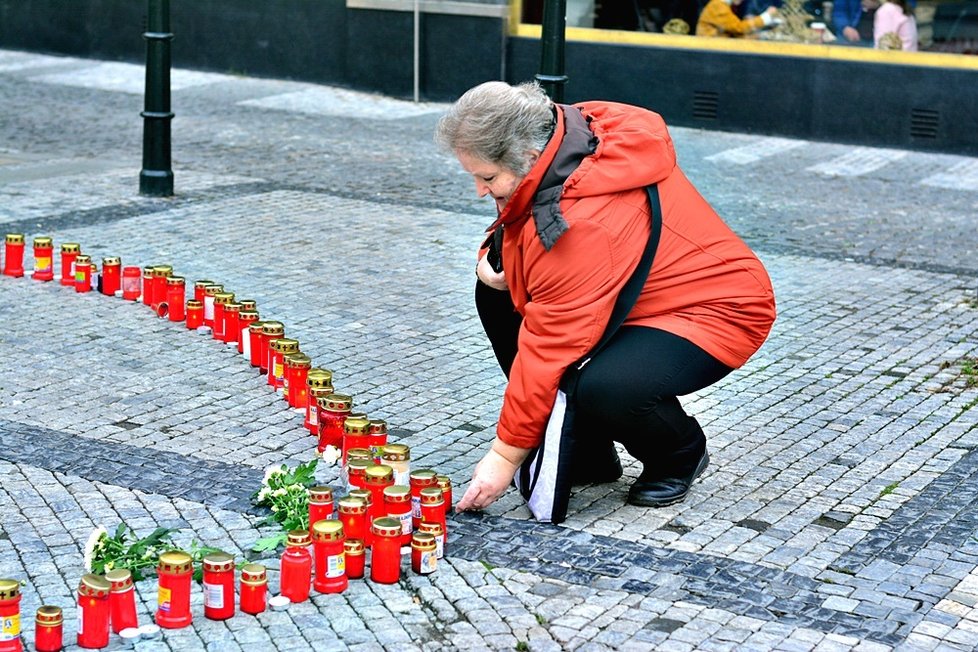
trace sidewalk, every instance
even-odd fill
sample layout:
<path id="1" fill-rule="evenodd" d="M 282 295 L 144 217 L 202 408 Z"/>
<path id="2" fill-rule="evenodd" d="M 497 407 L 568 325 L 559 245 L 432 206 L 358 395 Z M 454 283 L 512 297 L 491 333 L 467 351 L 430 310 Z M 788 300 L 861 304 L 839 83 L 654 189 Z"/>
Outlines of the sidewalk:
<path id="1" fill-rule="evenodd" d="M 769 341 L 744 369 L 684 402 L 708 433 L 712 465 L 682 504 L 654 510 L 623 505 L 628 486 L 641 469 L 623 453 L 627 474 L 618 483 L 578 488 L 563 526 L 536 525 L 512 490 L 485 514 L 452 517 L 448 555 L 430 577 L 404 573 L 396 586 L 354 580 L 342 595 L 320 595 L 282 611 L 215 622 L 204 619 L 200 588 L 193 587 L 194 625 L 136 645 L 136 650 L 806 650 L 975 649 L 978 645 L 978 313 L 977 159 L 676 129 L 680 162 L 702 192 L 763 257 L 776 287 L 780 315 Z M 309 84 L 186 71 L 173 71 L 175 198 L 138 197 L 142 124 L 139 67 L 0 50 L 0 228 L 53 240 L 78 243 L 94 258 L 121 256 L 124 265 L 169 264 L 190 282 L 206 277 L 257 303 L 262 318 L 273 318 L 367 415 L 387 420 L 394 440 L 411 446 L 412 466 L 450 475 L 458 498 L 493 434 L 505 382 L 481 333 L 471 297 L 474 248 L 492 217 L 490 203 L 475 199 L 468 177 L 430 142 L 441 105 L 418 105 Z M 178 543 L 199 542 L 245 558 L 253 542 L 271 532 L 249 500 L 269 465 L 305 463 L 316 451 L 302 420 L 239 355 L 210 338 L 157 318 L 144 306 L 25 278 L 0 278 L 0 577 L 24 579 L 21 630 L 32 643 L 34 611 L 43 603 L 64 608 L 66 642 L 74 643 L 77 589 L 86 539 L 95 527 L 127 523 L 143 536 L 159 526 L 180 528 Z M 140 622 L 149 624 L 157 605 L 156 580 L 137 582 Z M 278 556 L 258 556 L 269 569 L 272 594 L 278 590 Z M 316 478 L 339 488 L 337 468 L 320 465 Z"/>

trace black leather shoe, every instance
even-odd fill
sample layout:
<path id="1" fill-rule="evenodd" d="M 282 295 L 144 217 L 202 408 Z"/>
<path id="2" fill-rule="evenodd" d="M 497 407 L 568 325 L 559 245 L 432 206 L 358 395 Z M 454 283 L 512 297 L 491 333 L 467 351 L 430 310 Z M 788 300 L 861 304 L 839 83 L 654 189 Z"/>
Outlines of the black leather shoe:
<path id="1" fill-rule="evenodd" d="M 705 450 L 693 472 L 684 477 L 672 477 L 661 479 L 644 479 L 641 475 L 630 488 L 627 503 L 634 505 L 648 507 L 662 507 L 681 502 L 687 495 L 692 482 L 703 473 L 709 463 L 709 455 Z"/>
<path id="2" fill-rule="evenodd" d="M 606 444 L 593 449 L 577 450 L 571 469 L 571 484 L 575 486 L 580 485 L 609 483 L 618 480 L 623 474 L 623 468 L 614 445 L 610 441 Z"/>

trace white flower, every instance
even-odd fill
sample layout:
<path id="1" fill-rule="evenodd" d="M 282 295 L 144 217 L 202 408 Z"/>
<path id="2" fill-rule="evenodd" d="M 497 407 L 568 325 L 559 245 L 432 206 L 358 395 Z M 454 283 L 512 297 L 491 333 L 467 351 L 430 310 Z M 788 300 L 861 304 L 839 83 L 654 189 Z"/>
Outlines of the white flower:
<path id="1" fill-rule="evenodd" d="M 267 485 L 269 481 L 273 476 L 277 475 L 281 475 L 285 473 L 283 469 L 284 464 L 280 466 L 271 466 L 266 469 L 264 474 L 263 483 Z"/>
<path id="2" fill-rule="evenodd" d="M 108 534 L 106 529 L 100 525 L 91 533 L 85 545 L 84 552 L 84 566 L 87 572 L 91 572 L 96 549 L 101 549 L 104 545 L 103 538 L 107 538 Z"/>
<path id="3" fill-rule="evenodd" d="M 331 445 L 327 445 L 321 455 L 322 460 L 329 466 L 334 465 L 341 456 L 341 450 Z"/>
<path id="4" fill-rule="evenodd" d="M 288 493 L 286 489 L 287 488 L 281 487 L 272 491 L 271 494 L 272 497 L 278 497 L 286 495 Z"/>
<path id="5" fill-rule="evenodd" d="M 270 488 L 264 485 L 258 493 L 257 499 L 259 503 L 263 502 L 269 497 L 270 493 Z"/>

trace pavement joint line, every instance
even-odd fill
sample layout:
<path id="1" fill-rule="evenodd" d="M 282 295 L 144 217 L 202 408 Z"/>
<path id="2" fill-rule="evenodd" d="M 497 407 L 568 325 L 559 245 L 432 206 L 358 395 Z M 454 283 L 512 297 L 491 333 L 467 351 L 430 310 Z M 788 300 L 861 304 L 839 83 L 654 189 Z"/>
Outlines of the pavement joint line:
<path id="1" fill-rule="evenodd" d="M 953 513 L 975 532 L 978 500 L 972 500 L 978 484 L 978 451 L 972 451 L 870 533 L 869 544 L 859 545 L 830 568 L 842 573 L 843 579 L 829 583 L 788 571 L 711 555 L 664 548 L 532 521 L 481 514 L 452 515 L 450 557 L 533 573 L 571 584 L 672 598 L 728 610 L 765 621 L 860 637 L 887 645 L 897 645 L 953 587 L 944 587 L 930 600 L 912 600 L 906 613 L 897 614 L 901 619 L 860 614 L 853 608 L 861 601 L 826 598 L 825 585 L 845 584 L 845 576 L 859 577 L 852 569 L 853 559 L 863 567 L 877 559 L 889 559 L 904 530 L 919 518 L 931 521 L 926 529 L 937 532 L 925 545 L 940 543 L 962 531 L 953 518 L 941 527 L 933 522 L 942 502 L 955 495 L 967 504 Z M 37 426 L 0 420 L 0 459 L 128 489 L 201 503 L 213 507 L 254 515 L 265 513 L 250 502 L 250 495 L 260 483 L 263 471 L 241 465 L 197 459 L 191 456 L 105 442 Z M 966 563 L 959 565 L 958 581 L 968 574 Z M 44 450 L 64 451 L 57 456 L 44 456 Z M 894 536 L 890 522 L 903 526 Z M 884 582 L 876 590 L 887 595 Z M 970 565 L 978 559 L 978 545 Z"/>

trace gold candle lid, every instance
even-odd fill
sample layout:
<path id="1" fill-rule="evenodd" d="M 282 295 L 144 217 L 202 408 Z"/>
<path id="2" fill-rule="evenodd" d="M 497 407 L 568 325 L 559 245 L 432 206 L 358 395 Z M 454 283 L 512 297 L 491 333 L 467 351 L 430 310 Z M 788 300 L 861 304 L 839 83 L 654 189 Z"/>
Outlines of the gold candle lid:
<path id="1" fill-rule="evenodd" d="M 308 488 L 308 497 L 310 502 L 321 503 L 328 503 L 333 501 L 333 492 L 331 488 L 327 486 L 313 486 Z"/>
<path id="2" fill-rule="evenodd" d="M 423 505 L 436 505 L 444 503 L 444 497 L 442 489 L 438 487 L 425 487 L 420 490 L 420 503 Z"/>
<path id="3" fill-rule="evenodd" d="M 171 275 L 173 270 L 172 266 L 168 265 L 157 265 L 153 267 L 153 275 L 159 277 L 167 277 Z"/>
<path id="4" fill-rule="evenodd" d="M 344 552 L 346 556 L 359 556 L 365 554 L 365 545 L 363 541 L 359 539 L 346 539 L 344 542 Z"/>
<path id="5" fill-rule="evenodd" d="M 257 311 L 245 308 L 243 303 L 239 302 L 242 308 L 239 311 L 239 316 L 241 320 L 253 322 L 259 320 L 259 314 Z"/>
<path id="6" fill-rule="evenodd" d="M 214 285 L 211 280 L 196 280 L 194 283 L 194 287 L 204 289 L 208 286 Z"/>
<path id="7" fill-rule="evenodd" d="M 265 335 L 276 335 L 281 336 L 284 332 L 284 324 L 277 321 L 264 321 L 262 327 L 262 333 Z"/>
<path id="8" fill-rule="evenodd" d="M 183 573 L 192 569 L 193 562 L 191 556 L 185 552 L 180 550 L 169 550 L 160 555 L 158 563 L 158 571 L 171 574 Z"/>
<path id="9" fill-rule="evenodd" d="M 385 420 L 381 419 L 370 419 L 369 434 L 387 434 L 387 424 Z"/>
<path id="10" fill-rule="evenodd" d="M 104 257 L 102 260 L 103 267 L 110 266 L 117 266 L 121 265 L 121 258 L 113 256 L 108 257 Z"/>
<path id="11" fill-rule="evenodd" d="M 426 532 L 417 531 L 412 534 L 411 546 L 420 550 L 433 550 L 437 548 L 436 540 L 434 535 Z"/>
<path id="12" fill-rule="evenodd" d="M 212 284 L 204 286 L 204 295 L 213 297 L 217 294 L 223 292 L 223 285 L 219 284 Z"/>
<path id="13" fill-rule="evenodd" d="M 51 247 L 53 244 L 52 238 L 48 237 L 41 236 L 33 238 L 33 247 Z"/>
<path id="14" fill-rule="evenodd" d="M 281 337 L 270 341 L 269 345 L 274 351 L 285 354 L 295 353 L 299 351 L 299 343 L 297 340 L 288 338 Z"/>
<path id="15" fill-rule="evenodd" d="M 315 388 L 332 387 L 332 371 L 320 368 L 310 368 L 306 381 L 307 386 L 311 388 Z"/>
<path id="16" fill-rule="evenodd" d="M 312 362 L 309 356 L 299 351 L 292 353 L 288 353 L 284 355 L 284 361 L 287 366 L 298 368 L 309 368 Z"/>
<path id="17" fill-rule="evenodd" d="M 400 536 L 402 533 L 402 526 L 399 520 L 390 517 L 375 518 L 371 526 L 371 531 L 378 536 L 387 537 Z"/>
<path id="18" fill-rule="evenodd" d="M 169 286 L 185 286 L 185 278 L 180 276 L 168 276 L 165 283 Z"/>
<path id="19" fill-rule="evenodd" d="M 241 304 L 233 301 L 232 301 L 225 304 L 225 312 L 238 312 L 240 317 Z"/>
<path id="20" fill-rule="evenodd" d="M 43 605 L 37 609 L 36 616 L 36 623 L 43 626 L 55 626 L 63 623 L 63 613 L 61 607 L 50 605 Z"/>
<path id="21" fill-rule="evenodd" d="M 121 592 L 126 590 L 133 585 L 132 574 L 128 569 L 115 569 L 105 573 L 105 579 L 110 582 L 112 592 Z"/>
<path id="22" fill-rule="evenodd" d="M 334 541 L 342 539 L 344 536 L 343 525 L 341 521 L 334 519 L 324 519 L 316 522 L 312 527 L 313 533 L 312 537 L 314 541 Z"/>
<path id="23" fill-rule="evenodd" d="M 328 410 L 336 412 L 348 412 L 352 409 L 353 401 L 352 396 L 334 393 L 318 399 L 320 406 Z"/>
<path id="24" fill-rule="evenodd" d="M 365 472 L 365 482 L 369 484 L 382 484 L 393 481 L 393 470 L 390 466 L 381 464 L 368 466 Z"/>
<path id="25" fill-rule="evenodd" d="M 233 556 L 224 552 L 218 551 L 206 555 L 202 560 L 203 570 L 210 572 L 224 572 L 234 570 L 235 564 Z"/>
<path id="26" fill-rule="evenodd" d="M 24 234 L 6 234 L 5 241 L 8 244 L 22 244 L 24 241 Z"/>
<path id="27" fill-rule="evenodd" d="M 432 486 L 437 485 L 437 476 L 434 470 L 427 469 L 418 469 L 410 471 L 409 475 L 410 485 Z"/>
<path id="28" fill-rule="evenodd" d="M 222 291 L 223 292 L 217 292 L 213 295 L 214 297 L 214 303 L 222 305 L 226 304 L 230 302 L 234 299 L 234 293 Z"/>
<path id="29" fill-rule="evenodd" d="M 107 597 L 111 589 L 111 584 L 105 577 L 95 574 L 84 574 L 81 578 L 78 590 L 81 595 L 88 597 L 93 597 L 98 598 Z"/>
<path id="30" fill-rule="evenodd" d="M 311 540 L 308 530 L 292 530 L 287 533 L 287 537 L 286 546 L 307 546 L 310 544 Z"/>
<path id="31" fill-rule="evenodd" d="M 267 582 L 267 574 L 265 566 L 255 563 L 250 563 L 242 566 L 241 569 L 241 582 L 248 584 L 262 584 Z"/>
<path id="32" fill-rule="evenodd" d="M 357 514 L 365 512 L 367 508 L 367 504 L 362 497 L 352 495 L 352 492 L 351 495 L 344 496 L 337 501 L 338 511 L 342 514 Z"/>
<path id="33" fill-rule="evenodd" d="M 13 598 L 20 595 L 20 585 L 19 581 L 12 579 L 8 579 L 0 579 L 0 599 L 4 600 Z"/>
<path id="34" fill-rule="evenodd" d="M 404 444 L 385 444 L 381 450 L 381 455 L 383 459 L 394 461 L 405 461 L 410 459 L 410 450 L 408 446 Z"/>
<path id="35" fill-rule="evenodd" d="M 65 253 L 68 254 L 72 253 L 76 253 L 76 254 L 80 252 L 80 243 L 62 243 L 60 246 L 61 253 Z"/>
<path id="36" fill-rule="evenodd" d="M 242 310 L 256 311 L 257 305 L 255 300 L 251 299 L 240 299 L 239 302 L 242 306 Z"/>
<path id="37" fill-rule="evenodd" d="M 203 305 L 201 301 L 194 299 L 188 299 L 186 302 L 187 309 L 200 309 Z"/>
<path id="38" fill-rule="evenodd" d="M 440 522 L 430 521 L 422 521 L 419 525 L 417 529 L 418 532 L 424 532 L 429 533 L 436 537 L 444 534 L 444 529 Z"/>
<path id="39" fill-rule="evenodd" d="M 365 436 L 368 434 L 369 426 L 369 420 L 362 417 L 351 417 L 346 418 L 344 422 L 344 432 L 348 434 Z"/>
<path id="40" fill-rule="evenodd" d="M 409 487 L 402 485 L 392 485 L 384 488 L 383 493 L 386 502 L 400 503 L 411 501 L 411 495 Z"/>

